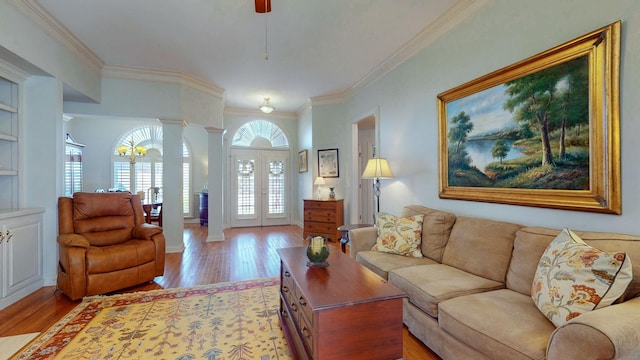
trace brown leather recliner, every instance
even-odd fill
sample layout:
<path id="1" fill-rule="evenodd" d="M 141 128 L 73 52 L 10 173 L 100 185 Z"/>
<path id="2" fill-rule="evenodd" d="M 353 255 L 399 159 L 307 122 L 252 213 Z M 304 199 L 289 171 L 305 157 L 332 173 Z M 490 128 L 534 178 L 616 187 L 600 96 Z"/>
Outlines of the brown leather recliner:
<path id="1" fill-rule="evenodd" d="M 145 223 L 140 197 L 123 192 L 120 193 L 74 193 L 73 198 L 59 197 L 58 208 L 59 234 L 57 238 L 59 249 L 59 261 L 57 281 L 58 287 L 70 298 L 74 300 L 87 296 L 107 293 L 150 281 L 164 273 L 165 248 L 165 240 L 161 227 Z"/>

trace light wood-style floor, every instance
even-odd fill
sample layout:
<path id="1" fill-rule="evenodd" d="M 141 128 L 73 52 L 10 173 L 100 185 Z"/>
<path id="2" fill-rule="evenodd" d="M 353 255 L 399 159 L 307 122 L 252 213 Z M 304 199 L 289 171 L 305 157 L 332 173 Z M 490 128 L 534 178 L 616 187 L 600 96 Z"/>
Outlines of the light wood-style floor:
<path id="1" fill-rule="evenodd" d="M 165 275 L 157 278 L 153 282 L 117 292 L 121 293 L 164 288 L 171 288 L 279 276 L 280 260 L 275 250 L 284 247 L 303 245 L 302 229 L 297 226 L 286 226 L 243 228 L 229 229 L 225 230 L 225 241 L 206 243 L 207 228 L 196 224 L 186 224 L 184 234 L 185 249 L 183 253 L 166 254 Z M 42 288 L 16 303 L 0 311 L 0 337 L 44 331 L 75 307 L 81 301 L 72 301 L 52 286 Z M 439 360 L 440 358 L 404 329 L 404 360 Z"/>

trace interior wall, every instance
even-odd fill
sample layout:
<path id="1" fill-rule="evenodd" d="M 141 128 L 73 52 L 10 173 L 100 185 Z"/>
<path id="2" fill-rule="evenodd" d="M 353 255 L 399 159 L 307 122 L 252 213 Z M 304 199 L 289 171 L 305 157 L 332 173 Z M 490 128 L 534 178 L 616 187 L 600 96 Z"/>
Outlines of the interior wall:
<path id="1" fill-rule="evenodd" d="M 297 151 L 306 150 L 307 152 L 307 172 L 297 174 L 297 186 L 298 186 L 295 223 L 302 227 L 303 226 L 304 212 L 302 201 L 304 199 L 312 199 L 314 194 L 313 183 L 313 166 L 312 159 L 313 155 L 312 118 L 312 114 L 311 107 L 307 107 L 299 114 L 298 121 L 298 139 L 299 145 Z"/>
<path id="2" fill-rule="evenodd" d="M 568 1 L 538 0 L 531 1 L 494 0 L 465 22 L 442 36 L 421 52 L 351 98 L 347 104 L 347 116 L 341 130 L 346 131 L 351 126 L 346 120 L 376 106 L 380 108 L 381 157 L 387 157 L 396 179 L 382 181 L 381 210 L 397 214 L 408 204 L 419 204 L 453 212 L 460 215 L 487 217 L 529 225 L 538 225 L 556 228 L 566 227 L 587 230 L 640 233 L 640 193 L 636 188 L 640 178 L 640 170 L 635 160 L 639 151 L 636 136 L 640 131 L 640 122 L 636 121 L 640 108 L 640 88 L 636 80 L 640 78 L 640 42 L 633 40 L 640 37 L 640 2 L 629 0 L 602 2 L 598 0 Z M 436 97 L 442 92 L 553 47 L 618 20 L 622 19 L 621 64 L 621 120 L 622 216 L 586 212 L 442 199 L 438 198 L 438 124 Z M 322 138 L 329 143 L 335 141 L 334 133 L 325 133 Z"/>

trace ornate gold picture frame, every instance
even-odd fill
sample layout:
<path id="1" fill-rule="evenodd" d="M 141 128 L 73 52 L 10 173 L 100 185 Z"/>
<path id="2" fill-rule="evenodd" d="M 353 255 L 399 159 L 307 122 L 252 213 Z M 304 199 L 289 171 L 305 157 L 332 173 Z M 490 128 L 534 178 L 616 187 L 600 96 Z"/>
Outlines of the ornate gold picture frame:
<path id="1" fill-rule="evenodd" d="M 439 196 L 443 198 L 621 214 L 619 109 L 620 23 L 619 21 L 442 93 L 438 95 L 439 139 Z"/>

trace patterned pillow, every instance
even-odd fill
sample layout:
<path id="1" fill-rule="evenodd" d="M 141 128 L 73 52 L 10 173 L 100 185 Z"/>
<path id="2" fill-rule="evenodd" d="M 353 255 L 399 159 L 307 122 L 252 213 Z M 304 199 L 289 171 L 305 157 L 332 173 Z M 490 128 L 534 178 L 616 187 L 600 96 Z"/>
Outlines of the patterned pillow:
<path id="1" fill-rule="evenodd" d="M 584 313 L 592 310 L 610 305 L 623 294 L 632 279 L 632 272 L 630 258 L 623 252 L 608 253 L 589 246 L 572 231 L 565 229 L 551 242 L 543 254 L 539 262 L 532 286 L 531 297 L 538 308 L 554 325 L 559 326 Z"/>
<path id="2" fill-rule="evenodd" d="M 382 213 L 378 214 L 377 229 L 378 234 L 376 243 L 371 250 L 401 255 L 409 257 L 422 258 L 423 256 L 420 248 L 422 235 L 422 226 L 424 219 L 424 215 L 420 214 L 405 218 L 396 217 L 389 214 Z"/>

